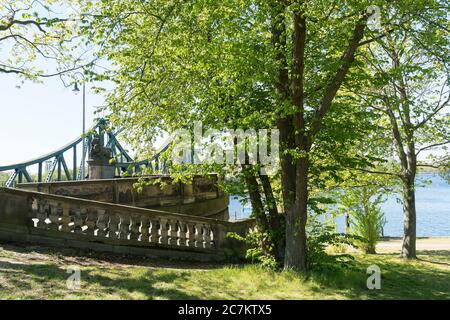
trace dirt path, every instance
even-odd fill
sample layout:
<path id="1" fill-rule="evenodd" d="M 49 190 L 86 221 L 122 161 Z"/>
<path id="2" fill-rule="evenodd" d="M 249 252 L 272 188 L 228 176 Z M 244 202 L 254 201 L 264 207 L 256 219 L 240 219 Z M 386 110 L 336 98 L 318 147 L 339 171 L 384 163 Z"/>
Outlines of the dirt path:
<path id="1" fill-rule="evenodd" d="M 418 238 L 416 246 L 417 246 L 417 251 L 431 251 L 446 250 L 450 250 L 450 237 L 431 237 L 429 238 Z M 377 252 L 381 253 L 385 253 L 400 252 L 402 244 L 402 238 L 385 238 L 377 244 Z"/>

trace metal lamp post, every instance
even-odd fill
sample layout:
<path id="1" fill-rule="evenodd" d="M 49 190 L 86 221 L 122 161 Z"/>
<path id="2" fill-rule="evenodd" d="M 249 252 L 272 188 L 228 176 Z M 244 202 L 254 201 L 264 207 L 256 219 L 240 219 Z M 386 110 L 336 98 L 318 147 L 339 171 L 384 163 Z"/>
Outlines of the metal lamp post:
<path id="1" fill-rule="evenodd" d="M 86 100 L 85 83 L 83 80 L 83 89 L 82 87 L 83 93 L 83 109 L 82 138 L 82 157 L 81 176 L 84 181 L 85 175 L 85 158 L 86 154 L 85 149 L 86 145 L 85 138 L 85 120 L 86 104 L 85 106 Z M 79 87 L 78 89 L 78 84 L 76 81 L 74 87 L 73 92 L 77 95 L 80 91 Z"/>

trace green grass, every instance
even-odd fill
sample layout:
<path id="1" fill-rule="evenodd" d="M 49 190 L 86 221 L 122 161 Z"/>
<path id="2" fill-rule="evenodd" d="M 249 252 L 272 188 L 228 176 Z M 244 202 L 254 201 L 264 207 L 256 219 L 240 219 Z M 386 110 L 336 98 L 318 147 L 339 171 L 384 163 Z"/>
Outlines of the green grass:
<path id="1" fill-rule="evenodd" d="M 220 265 L 185 263 L 90 254 L 34 247 L 21 247 L 6 245 L 0 251 L 0 299 L 450 299 L 450 251 L 421 252 L 418 261 L 403 261 L 395 255 L 368 255 L 356 254 L 354 263 L 349 264 L 346 268 L 337 268 L 313 271 L 304 276 L 293 272 L 271 272 L 252 265 Z M 366 287 L 366 268 L 372 264 L 377 264 L 381 269 L 382 275 L 381 290 L 370 291 Z M 67 270 L 68 265 L 79 265 L 81 269 L 81 290 L 70 290 L 66 288 Z"/>

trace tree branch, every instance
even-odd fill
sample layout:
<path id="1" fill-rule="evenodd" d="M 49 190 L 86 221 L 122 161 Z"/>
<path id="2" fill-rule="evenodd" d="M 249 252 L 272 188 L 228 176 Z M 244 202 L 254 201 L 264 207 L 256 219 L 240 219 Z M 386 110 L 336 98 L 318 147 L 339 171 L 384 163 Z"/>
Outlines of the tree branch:
<path id="1" fill-rule="evenodd" d="M 446 100 L 441 103 L 442 99 L 442 94 L 444 89 L 446 85 L 449 81 L 448 77 L 446 81 L 443 85 L 441 89 L 441 94 L 439 100 L 436 107 L 435 108 L 432 113 L 427 116 L 420 122 L 413 127 L 414 131 L 418 129 L 424 125 L 430 120 L 440 111 L 447 106 L 450 102 L 450 94 L 448 94 L 448 96 Z"/>
<path id="2" fill-rule="evenodd" d="M 356 170 L 365 172 L 375 174 L 387 175 L 401 177 L 401 174 L 395 173 L 384 171 L 379 171 L 366 169 L 360 168 L 353 168 Z"/>
<path id="3" fill-rule="evenodd" d="M 366 12 L 356 25 L 346 50 L 341 58 L 341 65 L 337 71 L 333 79 L 329 85 L 320 106 L 317 110 L 313 119 L 308 138 L 308 148 L 310 148 L 316 135 L 319 131 L 322 124 L 323 119 L 331 107 L 332 102 L 343 82 L 344 78 L 348 71 L 355 57 L 355 53 L 363 37 L 367 22 L 368 16 Z"/>
<path id="4" fill-rule="evenodd" d="M 449 144 L 450 142 L 450 140 L 447 141 L 439 143 L 432 144 L 425 147 L 421 148 L 416 152 L 416 156 L 421 152 L 434 147 L 441 146 L 447 144 Z"/>

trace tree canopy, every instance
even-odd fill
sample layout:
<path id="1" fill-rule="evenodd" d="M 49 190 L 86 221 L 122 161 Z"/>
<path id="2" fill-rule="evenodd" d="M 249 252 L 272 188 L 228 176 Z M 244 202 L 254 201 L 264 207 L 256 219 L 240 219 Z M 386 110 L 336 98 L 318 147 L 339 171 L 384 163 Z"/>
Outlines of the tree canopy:
<path id="1" fill-rule="evenodd" d="M 286 217 L 285 239 L 284 265 L 302 270 L 306 268 L 306 227 L 308 207 L 313 201 L 314 188 L 322 188 L 334 183 L 342 183 L 349 168 L 365 169 L 385 160 L 381 145 L 362 153 L 355 149 L 362 145 L 373 147 L 366 138 L 384 130 L 390 121 L 380 119 L 378 103 L 384 101 L 380 95 L 393 82 L 395 91 L 403 73 L 408 72 L 413 88 L 417 94 L 432 83 L 425 83 L 424 79 L 435 78 L 443 84 L 439 98 L 433 98 L 433 90 L 415 99 L 408 107 L 418 121 L 413 125 L 424 130 L 417 142 L 422 146 L 425 142 L 444 143 L 448 135 L 448 124 L 438 114 L 446 105 L 448 78 L 436 75 L 446 65 L 448 45 L 448 22 L 446 18 L 447 1 L 333 1 L 260 1 L 256 0 L 200 1 L 156 1 L 146 2 L 129 0 L 91 2 L 84 7 L 85 12 L 96 11 L 84 31 L 91 41 L 102 48 L 97 55 L 107 57 L 114 67 L 102 76 L 116 82 L 116 90 L 107 97 L 111 121 L 127 128 L 131 142 L 142 149 L 152 144 L 158 130 L 172 131 L 177 128 L 188 127 L 200 119 L 205 127 L 258 128 L 276 127 L 280 130 L 281 174 L 269 181 L 244 168 L 245 183 L 251 194 L 252 204 L 264 211 L 257 194 L 263 193 L 266 202 L 273 198 L 269 186 L 279 178 L 282 207 Z M 400 114 L 404 105 L 393 107 L 395 121 L 409 117 Z M 399 88 L 399 96 L 388 95 L 394 104 L 407 101 Z M 396 62 L 389 49 L 393 44 L 403 56 Z M 264 214 L 258 214 L 260 225 L 268 227 Z M 407 134 L 411 128 L 404 127 L 399 134 Z"/>

